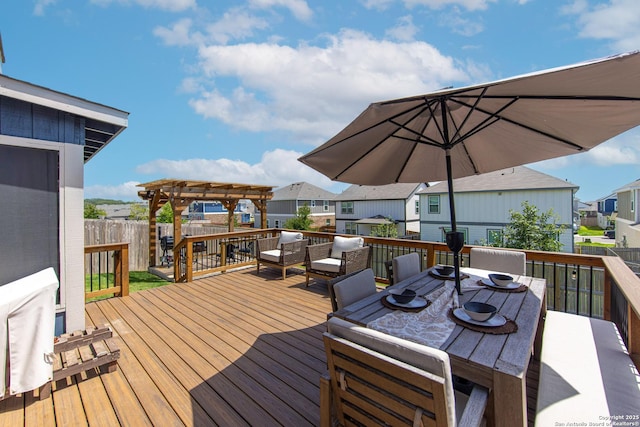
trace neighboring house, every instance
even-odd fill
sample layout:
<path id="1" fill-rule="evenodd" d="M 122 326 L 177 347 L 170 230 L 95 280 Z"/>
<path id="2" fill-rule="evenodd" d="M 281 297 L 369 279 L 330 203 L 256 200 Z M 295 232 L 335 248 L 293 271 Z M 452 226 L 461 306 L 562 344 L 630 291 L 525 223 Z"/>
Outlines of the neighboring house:
<path id="1" fill-rule="evenodd" d="M 640 247 L 640 213 L 637 205 L 640 195 L 640 180 L 636 180 L 616 190 L 617 200 L 617 214 L 615 217 L 615 231 L 616 245 L 631 247 Z"/>
<path id="2" fill-rule="evenodd" d="M 521 212 L 524 200 L 535 206 L 543 213 L 551 209 L 560 217 L 558 224 L 565 226 L 565 230 L 559 237 L 564 252 L 573 252 L 573 244 L 574 196 L 579 187 L 568 182 L 523 166 L 456 179 L 453 183 L 457 224 L 458 231 L 464 232 L 466 244 L 477 245 L 496 241 L 504 227 L 510 223 L 510 210 Z M 448 195 L 448 186 L 446 182 L 440 182 L 420 192 L 420 206 L 421 240 L 445 242 L 445 232 L 450 231 L 450 215 Z"/>
<path id="3" fill-rule="evenodd" d="M 345 190 L 335 198 L 336 204 L 336 233 L 352 234 L 369 236 L 372 228 L 391 219 L 396 224 L 399 237 L 412 233 L 418 233 L 420 229 L 419 197 L 417 193 L 428 186 L 423 183 L 397 183 L 388 185 L 374 186 L 352 185 Z"/>
<path id="4" fill-rule="evenodd" d="M 598 217 L 599 215 L 597 209 L 598 205 L 596 201 L 586 202 L 579 202 L 576 198 L 576 208 L 578 212 L 579 218 L 579 225 L 590 227 L 598 226 Z"/>
<path id="5" fill-rule="evenodd" d="M 335 225 L 335 204 L 334 200 L 335 194 L 321 188 L 305 182 L 296 182 L 274 190 L 272 199 L 267 202 L 267 228 L 282 228 L 285 222 L 297 215 L 298 209 L 306 205 L 311 209 L 310 217 L 312 220 L 312 227 L 317 228 L 331 226 Z M 255 212 L 255 224 L 260 224 L 260 212 Z"/>
<path id="6" fill-rule="evenodd" d="M 4 201 L 0 206 L 0 227 L 2 234 L 0 241 L 0 286 L 52 266 L 60 281 L 56 304 L 56 334 L 85 328 L 84 211 L 84 164 L 127 127 L 129 113 L 29 83 L 0 75 L 0 183 L 0 198 Z"/>
<path id="7" fill-rule="evenodd" d="M 228 220 L 228 211 L 221 201 L 210 201 L 200 202 L 198 201 L 191 204 L 183 213 L 183 217 L 185 216 L 190 220 L 203 220 L 215 224 L 226 224 Z M 238 202 L 234 210 L 234 214 L 239 223 L 245 224 L 252 222 L 254 209 L 254 205 L 248 200 L 244 200 Z"/>
<path id="8" fill-rule="evenodd" d="M 617 201 L 618 199 L 617 194 L 614 193 L 602 198 L 597 200 L 597 212 L 604 216 L 608 216 L 617 211 Z"/>

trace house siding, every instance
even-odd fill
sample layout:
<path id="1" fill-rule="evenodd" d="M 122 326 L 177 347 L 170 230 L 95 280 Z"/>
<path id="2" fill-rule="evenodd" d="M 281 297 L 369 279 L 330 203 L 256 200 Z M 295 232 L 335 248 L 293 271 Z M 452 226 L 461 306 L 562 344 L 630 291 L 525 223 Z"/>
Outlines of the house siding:
<path id="1" fill-rule="evenodd" d="M 10 136 L 80 145 L 84 145 L 84 118 L 46 107 L 11 98 L 0 96 L 0 134 Z"/>
<path id="2" fill-rule="evenodd" d="M 565 225 L 566 229 L 560 239 L 565 252 L 573 252 L 573 235 L 572 231 L 573 211 L 573 194 L 571 189 L 550 189 L 546 190 L 494 191 L 459 193 L 455 194 L 456 221 L 459 229 L 465 229 L 468 234 L 467 244 L 477 245 L 487 241 L 488 237 L 487 233 L 488 229 L 501 229 L 510 223 L 510 210 L 521 212 L 523 202 L 527 201 L 543 212 L 552 209 L 560 218 L 559 224 Z M 422 213 L 421 217 L 420 230 L 422 240 L 442 242 L 444 238 L 442 227 L 450 228 L 450 213 L 448 195 L 440 193 L 440 212 L 436 214 L 428 214 L 428 195 L 421 195 L 420 209 Z"/>

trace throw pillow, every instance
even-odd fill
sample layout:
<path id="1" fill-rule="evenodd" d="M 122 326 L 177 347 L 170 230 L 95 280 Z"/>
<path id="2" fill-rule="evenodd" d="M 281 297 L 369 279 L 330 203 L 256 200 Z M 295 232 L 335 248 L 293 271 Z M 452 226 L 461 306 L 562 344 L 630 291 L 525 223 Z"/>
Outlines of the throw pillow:
<path id="1" fill-rule="evenodd" d="M 331 258 L 341 259 L 343 252 L 361 247 L 363 247 L 364 239 L 360 237 L 348 238 L 340 236 L 336 236 L 334 239 L 332 248 L 331 253 Z"/>

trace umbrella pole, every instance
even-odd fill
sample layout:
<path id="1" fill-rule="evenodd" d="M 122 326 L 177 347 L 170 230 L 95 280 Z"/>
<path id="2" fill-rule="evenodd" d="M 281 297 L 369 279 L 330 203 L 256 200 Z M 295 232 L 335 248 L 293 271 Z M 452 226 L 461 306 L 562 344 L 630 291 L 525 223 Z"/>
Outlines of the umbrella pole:
<path id="1" fill-rule="evenodd" d="M 450 153 L 450 149 L 445 149 L 449 202 L 451 223 L 452 229 L 450 233 L 447 233 L 447 246 L 453 251 L 454 257 L 455 281 L 455 287 L 459 295 L 462 295 L 460 279 L 460 259 L 459 254 L 464 244 L 464 237 L 462 233 L 457 232 L 454 197 L 452 170 Z"/>

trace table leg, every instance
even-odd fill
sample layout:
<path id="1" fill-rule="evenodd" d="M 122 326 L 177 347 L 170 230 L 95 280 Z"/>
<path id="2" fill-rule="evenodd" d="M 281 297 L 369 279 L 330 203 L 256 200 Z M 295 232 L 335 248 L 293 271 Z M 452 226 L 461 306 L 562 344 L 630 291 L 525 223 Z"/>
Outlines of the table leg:
<path id="1" fill-rule="evenodd" d="M 526 376 L 520 377 L 512 376 L 495 370 L 494 374 L 493 395 L 495 427 L 507 427 L 520 426 L 527 427 L 527 415 Z"/>

